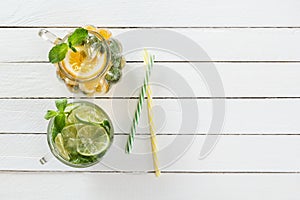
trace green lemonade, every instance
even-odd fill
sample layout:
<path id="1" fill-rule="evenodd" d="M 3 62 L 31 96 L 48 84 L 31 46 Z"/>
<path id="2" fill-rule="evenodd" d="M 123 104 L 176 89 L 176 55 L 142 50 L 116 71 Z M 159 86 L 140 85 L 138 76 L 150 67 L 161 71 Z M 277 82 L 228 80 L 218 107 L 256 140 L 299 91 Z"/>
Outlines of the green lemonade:
<path id="1" fill-rule="evenodd" d="M 51 119 L 48 128 L 48 142 L 52 152 L 59 160 L 68 165 L 74 167 L 87 167 L 98 163 L 110 146 L 113 140 L 113 129 L 112 124 L 108 116 L 101 108 L 94 104 L 83 101 L 76 102 L 67 104 L 64 111 L 65 114 L 63 126 L 58 129 L 55 125 L 55 118 Z"/>

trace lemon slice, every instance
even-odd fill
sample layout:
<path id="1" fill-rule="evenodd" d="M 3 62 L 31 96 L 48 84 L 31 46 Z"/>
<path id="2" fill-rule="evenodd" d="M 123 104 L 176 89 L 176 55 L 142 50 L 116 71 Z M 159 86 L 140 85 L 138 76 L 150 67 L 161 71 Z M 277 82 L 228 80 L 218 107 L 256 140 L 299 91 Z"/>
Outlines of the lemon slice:
<path id="1" fill-rule="evenodd" d="M 88 82 L 82 83 L 79 84 L 79 87 L 83 92 L 88 93 L 94 93 L 96 89 L 99 85 L 100 80 L 101 79 L 97 78 L 93 80 Z"/>
<path id="2" fill-rule="evenodd" d="M 98 29 L 94 26 L 92 25 L 88 25 L 84 27 L 86 29 L 92 31 L 96 31 Z"/>
<path id="3" fill-rule="evenodd" d="M 105 69 L 106 65 L 106 53 L 102 54 L 98 52 L 97 55 L 92 58 L 90 58 L 87 54 L 87 49 L 84 48 L 86 47 L 81 46 L 77 47 L 76 45 L 77 52 L 75 53 L 70 50 L 68 52 L 65 59 L 61 64 L 64 71 L 71 76 L 76 79 L 80 79 L 84 80 L 89 79 L 95 77 Z"/>
<path id="4" fill-rule="evenodd" d="M 109 146 L 110 142 L 110 140 L 105 130 L 105 129 L 100 126 L 92 125 L 88 125 L 83 127 L 78 131 L 77 137 L 78 139 L 77 148 L 77 152 L 82 155 L 87 156 L 93 156 L 101 153 L 106 150 Z"/>
<path id="5" fill-rule="evenodd" d="M 103 38 L 107 40 L 108 39 L 112 36 L 112 34 L 109 30 L 105 29 L 98 29 L 97 31 Z"/>
<path id="6" fill-rule="evenodd" d="M 69 56 L 69 62 L 72 67 L 75 72 L 76 70 L 76 72 L 81 70 L 81 65 L 87 56 L 84 50 L 80 50 L 82 51 L 78 51 L 76 52 L 70 51 Z"/>
<path id="7" fill-rule="evenodd" d="M 63 138 L 60 132 L 55 138 L 56 149 L 57 149 L 61 157 L 68 161 L 70 158 L 67 151 L 64 146 L 64 143 Z"/>

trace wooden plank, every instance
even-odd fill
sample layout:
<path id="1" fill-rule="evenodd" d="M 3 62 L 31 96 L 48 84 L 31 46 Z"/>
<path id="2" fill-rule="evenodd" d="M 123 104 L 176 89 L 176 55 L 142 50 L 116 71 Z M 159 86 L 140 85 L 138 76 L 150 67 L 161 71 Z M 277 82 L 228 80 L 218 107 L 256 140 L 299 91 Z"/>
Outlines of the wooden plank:
<path id="1" fill-rule="evenodd" d="M 153 70 L 151 77 L 151 81 L 154 97 L 253 97 L 299 97 L 300 87 L 300 80 L 298 76 L 300 72 L 299 63 L 217 63 L 214 65 L 217 71 L 214 77 L 210 77 L 201 73 L 214 66 L 209 63 L 199 63 L 196 65 L 189 63 L 157 63 Z M 44 97 L 72 97 L 75 95 L 69 92 L 63 83 L 57 80 L 56 75 L 55 68 L 52 64 L 42 63 L 24 63 L 12 64 L 7 63 L 5 64 L 0 64 L 0 98 Z M 115 97 L 126 97 L 137 96 L 138 92 L 137 88 L 143 84 L 144 70 L 143 63 L 130 63 L 124 68 L 123 77 L 119 83 L 113 86 L 108 94 L 104 95 L 98 95 L 96 96 Z M 210 92 L 210 87 L 207 83 L 207 79 L 217 77 L 221 78 L 225 94 L 221 95 L 220 93 L 216 94 Z"/>
<path id="2" fill-rule="evenodd" d="M 252 100 L 244 99 L 242 100 L 236 99 L 225 100 L 225 120 L 221 133 L 228 134 L 228 133 L 241 134 L 281 134 L 285 133 L 292 134 L 299 134 L 300 127 L 299 122 L 300 115 L 297 108 L 300 108 L 300 101 L 296 99 L 264 99 Z M 224 101 L 207 99 L 202 100 L 188 99 L 156 99 L 153 101 L 154 107 L 155 124 L 159 133 L 189 134 L 209 132 L 213 114 L 213 106 Z M 47 122 L 43 117 L 47 109 L 55 109 L 54 100 L 41 99 L 25 100 L 0 100 L 0 122 L 6 126 L 1 126 L 0 132 L 19 133 L 41 133 L 46 132 Z M 111 118 L 114 126 L 117 133 L 126 133 L 130 130 L 131 120 L 137 101 L 136 99 L 125 100 L 119 99 L 98 99 L 92 102 L 94 102 L 105 110 Z M 148 132 L 147 117 L 146 109 L 142 109 L 141 120 L 138 129 L 138 133 L 144 133 Z M 222 112 L 217 109 L 215 115 L 222 117 Z M 182 120 L 188 116 L 190 120 Z M 195 128 L 196 124 L 199 127 Z"/>
<path id="3" fill-rule="evenodd" d="M 142 51 L 134 51 L 130 53 L 133 44 L 137 43 L 136 37 L 142 38 L 138 43 L 143 47 L 156 47 L 156 51 L 152 51 L 156 56 L 156 60 L 167 61 L 178 61 L 182 60 L 197 61 L 300 61 L 300 47 L 296 44 L 300 39 L 299 28 L 293 29 L 286 28 L 282 29 L 271 28 L 259 29 L 205 29 L 200 28 L 194 29 L 168 29 L 170 32 L 170 43 L 177 43 L 186 51 L 180 52 L 181 49 L 174 49 L 168 48 L 165 50 L 172 50 L 181 56 L 185 56 L 185 59 L 162 50 L 161 43 L 158 44 L 151 38 L 146 37 L 153 35 L 146 31 L 158 31 L 166 29 L 142 29 L 143 32 L 136 33 L 139 29 L 130 29 L 111 29 L 112 33 L 121 40 L 124 46 L 124 52 L 126 52 L 126 57 L 128 61 L 133 61 L 142 60 Z M 52 45 L 47 42 L 42 40 L 38 35 L 39 28 L 32 28 L 28 29 L 20 28 L 0 28 L 0 43 L 6 48 L 1 48 L 0 53 L 0 62 L 33 61 L 47 61 L 48 52 Z M 71 28 L 54 29 L 48 29 L 62 38 Z M 190 49 L 190 39 L 199 45 L 200 50 Z M 183 34 L 183 44 L 178 43 L 178 37 L 177 33 Z M 135 38 L 130 38 L 131 33 L 128 31 L 135 31 Z M 195 54 L 195 51 L 200 52 Z M 161 34 L 156 32 L 159 36 Z"/>
<path id="4" fill-rule="evenodd" d="M 32 0 L 24 2 L 22 1 L 13 0 L 1 5 L 0 25 L 5 26 L 72 26 L 80 24 L 93 24 L 111 26 L 144 26 L 148 27 L 157 26 L 250 26 L 299 26 L 299 13 L 297 8 L 299 7 L 299 1 L 295 0 L 279 1 L 266 0 L 262 1 L 257 0 L 251 1 L 225 0 L 227 1 L 201 1 L 191 0 L 183 2 L 176 0 L 171 3 L 165 0 L 157 2 L 147 0 L 142 3 L 136 0 L 128 2 L 113 0 L 100 5 L 98 1 L 87 0 L 89 1 L 80 0 L 73 4 L 56 0 L 50 2 L 45 0 L 41 1 Z"/>
<path id="5" fill-rule="evenodd" d="M 0 177 L 3 181 L 0 184 L 0 195 L 8 199 L 19 199 L 21 195 L 24 200 L 40 199 L 49 200 L 55 199 L 62 200 L 67 197 L 71 199 L 84 199 L 95 200 L 100 198 L 113 200 L 122 199 L 128 199 L 133 200 L 138 199 L 142 196 L 144 200 L 159 199 L 163 198 L 167 200 L 182 199 L 208 199 L 212 200 L 223 199 L 230 199 L 234 200 L 245 199 L 255 199 L 259 200 L 268 199 L 279 200 L 284 199 L 297 200 L 300 193 L 298 187 L 300 180 L 299 175 L 295 175 L 285 174 L 281 175 L 267 174 L 262 175 L 254 174 L 177 174 L 163 174 L 158 180 L 152 175 L 135 175 L 105 174 L 76 174 L 28 173 L 24 174 L 2 173 Z"/>
<path id="6" fill-rule="evenodd" d="M 158 135 L 157 140 L 160 151 L 158 152 L 161 170 L 164 172 L 174 172 L 193 173 L 204 172 L 209 173 L 214 172 L 251 172 L 294 173 L 300 171 L 300 160 L 299 156 L 300 148 L 300 135 L 293 136 L 289 135 L 273 136 L 260 135 L 250 136 L 243 136 L 231 135 L 221 136 L 217 144 L 210 155 L 203 159 L 199 159 L 199 155 L 205 136 L 194 136 L 182 135 L 178 136 L 166 135 Z M 144 173 L 153 170 L 150 140 L 148 136 L 137 136 L 134 145 L 132 155 L 125 154 L 124 148 L 127 139 L 127 135 L 119 135 L 115 136 L 114 142 L 109 152 L 103 159 L 100 164 L 84 169 L 78 169 L 67 167 L 54 158 L 44 165 L 41 165 L 38 160 L 46 153 L 50 151 L 46 141 L 46 135 L 32 135 L 20 134 L 16 135 L 2 134 L 0 137 L 0 157 L 1 161 L 0 170 L 41 171 L 81 171 L 114 172 L 131 172 Z"/>

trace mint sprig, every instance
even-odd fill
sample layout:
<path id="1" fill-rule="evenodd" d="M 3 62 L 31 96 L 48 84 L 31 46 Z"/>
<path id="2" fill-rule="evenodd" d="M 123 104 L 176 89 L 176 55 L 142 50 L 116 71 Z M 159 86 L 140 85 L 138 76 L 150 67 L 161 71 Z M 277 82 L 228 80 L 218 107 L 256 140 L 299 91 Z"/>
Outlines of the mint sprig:
<path id="1" fill-rule="evenodd" d="M 47 121 L 48 120 L 56 116 L 57 116 L 58 113 L 56 111 L 52 110 L 48 110 L 44 117 Z"/>
<path id="2" fill-rule="evenodd" d="M 66 43 L 62 43 L 62 44 L 55 45 L 50 51 L 48 55 L 49 61 L 52 63 L 57 63 L 63 60 L 65 57 L 68 50 L 68 45 Z"/>
<path id="3" fill-rule="evenodd" d="M 57 136 L 57 134 L 61 132 L 61 131 L 64 127 L 66 122 L 66 117 L 67 113 L 65 113 L 65 109 L 67 105 L 67 99 L 61 99 L 63 100 L 59 100 L 55 101 L 56 107 L 58 110 L 56 111 L 52 110 L 48 110 L 44 117 L 47 120 L 54 118 L 54 125 L 53 129 L 56 131 L 52 131 L 52 135 L 53 139 Z"/>
<path id="4" fill-rule="evenodd" d="M 63 100 L 59 100 L 55 101 L 56 106 L 57 108 L 60 112 L 64 112 L 65 109 L 67 105 L 67 99 L 61 99 Z"/>
<path id="5" fill-rule="evenodd" d="M 64 128 L 65 124 L 66 117 L 64 113 L 59 113 L 54 119 L 54 126 L 55 126 L 57 131 L 60 132 L 62 132 L 60 131 Z"/>
<path id="6" fill-rule="evenodd" d="M 88 35 L 88 31 L 85 29 L 83 28 L 79 28 L 75 30 L 68 38 L 68 43 L 70 48 L 73 49 L 71 48 L 82 43 L 85 41 Z"/>
<path id="7" fill-rule="evenodd" d="M 69 48 L 74 52 L 77 52 L 76 48 L 74 46 L 82 44 L 88 37 L 88 30 L 87 30 L 83 28 L 77 28 L 68 38 L 68 44 L 66 43 L 61 43 L 54 46 L 49 52 L 48 57 L 50 62 L 53 63 L 57 63 L 61 61 L 65 58 Z"/>

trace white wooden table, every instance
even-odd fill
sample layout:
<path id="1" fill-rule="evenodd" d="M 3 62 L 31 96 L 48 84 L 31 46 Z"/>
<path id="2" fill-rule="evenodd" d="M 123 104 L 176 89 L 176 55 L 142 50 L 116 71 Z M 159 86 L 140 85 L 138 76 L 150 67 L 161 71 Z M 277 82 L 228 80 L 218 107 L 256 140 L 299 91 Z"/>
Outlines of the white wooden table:
<path id="1" fill-rule="evenodd" d="M 102 1 L 81 0 L 76 2 L 60 1 L 33 0 L 23 1 L 12 0 L 1 2 L 0 11 L 0 125 L 0 200 L 23 199 L 154 199 L 290 199 L 299 199 L 300 171 L 300 66 L 300 0 L 275 1 L 271 0 L 216 0 L 158 1 L 144 0 L 122 1 L 118 0 Z M 86 169 L 75 169 L 67 167 L 54 159 L 44 166 L 39 164 L 38 159 L 49 151 L 46 141 L 46 130 L 47 122 L 43 118 L 45 111 L 54 108 L 54 99 L 74 96 L 55 78 L 55 68 L 47 62 L 47 54 L 51 46 L 37 36 L 40 28 L 47 28 L 61 37 L 72 28 L 87 24 L 93 24 L 100 27 L 107 27 L 117 36 L 123 33 L 137 29 L 166 29 L 183 34 L 202 47 L 211 60 L 205 60 L 200 56 L 190 61 L 204 66 L 208 63 L 215 65 L 224 86 L 225 97 L 213 97 L 205 89 L 203 80 L 195 75 L 189 62 L 155 50 L 158 63 L 182 75 L 194 91 L 195 96 L 180 96 L 176 98 L 170 98 L 170 93 L 159 88 L 153 89 L 154 103 L 164 115 L 156 116 L 157 123 L 163 120 L 157 139 L 160 148 L 166 147 L 176 138 L 195 137 L 189 149 L 175 162 L 162 168 L 162 176 L 156 179 L 153 173 L 151 156 L 146 157 L 145 162 L 141 163 L 127 155 L 111 158 L 118 166 L 107 167 L 105 163 Z M 130 125 L 130 119 L 115 116 L 114 106 L 120 106 L 131 116 L 137 100 L 126 90 L 127 84 L 121 82 L 119 87 L 123 87 L 125 92 L 118 94 L 111 92 L 103 97 L 97 96 L 95 102 L 106 110 L 112 116 L 116 131 L 114 146 L 123 148 Z M 211 153 L 204 160 L 199 160 L 199 153 L 208 129 L 212 113 L 211 102 L 225 100 L 226 117 L 219 141 Z M 199 128 L 194 132 L 178 132 L 177 125 L 181 121 L 177 103 L 184 101 L 196 102 L 199 110 Z M 142 126 L 139 130 L 139 138 L 135 144 L 135 153 L 150 152 L 150 143 Z M 127 56 L 128 63 L 125 70 L 143 69 L 139 52 Z M 136 74 L 136 83 L 141 84 L 143 74 Z M 146 113 L 142 113 L 142 125 L 146 125 Z M 156 68 L 153 73 L 159 75 L 161 70 Z M 163 163 L 166 156 L 160 158 Z"/>

